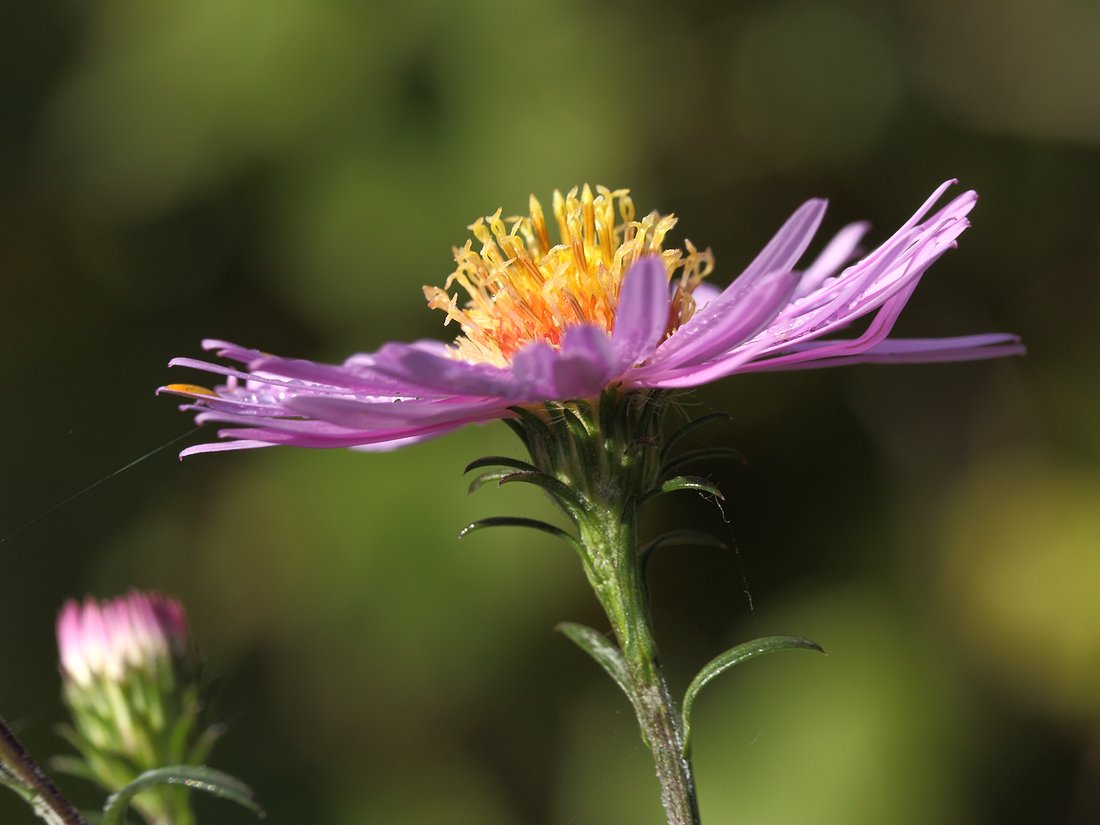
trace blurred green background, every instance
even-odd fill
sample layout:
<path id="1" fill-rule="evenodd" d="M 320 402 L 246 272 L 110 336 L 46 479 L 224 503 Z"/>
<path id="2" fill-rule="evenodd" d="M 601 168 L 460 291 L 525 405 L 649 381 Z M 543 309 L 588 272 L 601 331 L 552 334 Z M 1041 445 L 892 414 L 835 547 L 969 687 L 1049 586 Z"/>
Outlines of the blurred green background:
<path id="1" fill-rule="evenodd" d="M 671 549 L 653 565 L 656 623 L 673 686 L 681 691 L 700 664 L 728 645 L 765 633 L 798 633 L 820 640 L 831 656 L 775 656 L 722 678 L 697 705 L 696 764 L 706 825 L 1100 822 L 1100 386 L 1097 381 L 1100 141 L 1100 5 L 1073 1 L 976 3 L 789 0 L 736 3 L 370 3 L 345 0 L 16 0 L 0 6 L 0 318 L 4 451 L 0 485 L 0 709 L 39 756 L 65 750 L 52 725 L 61 717 L 51 624 L 63 598 L 155 587 L 183 597 L 208 658 L 212 710 L 232 723 L 213 763 L 249 781 L 277 824 L 661 823 L 655 780 L 627 705 L 604 675 L 551 628 L 560 619 L 604 625 L 571 552 L 538 535 L 493 530 L 456 543 L 457 529 L 477 516 L 549 512 L 537 497 L 509 489 L 466 496 L 461 467 L 484 453 L 520 454 L 503 425 L 480 426 L 394 454 L 276 450 L 175 461 L 176 444 L 10 536 L 20 525 L 190 426 L 155 386 L 196 377 L 164 366 L 172 355 L 198 355 L 201 337 L 221 337 L 282 354 L 330 360 L 395 339 L 444 335 L 438 314 L 424 309 L 420 285 L 441 282 L 474 217 L 586 181 L 631 187 L 640 210 L 675 211 L 681 235 L 713 248 L 726 284 L 806 196 L 831 197 L 825 232 L 867 217 L 881 241 L 947 176 L 981 192 L 973 227 L 927 277 L 898 326 L 900 335 L 1020 332 L 1031 352 L 1013 361 L 740 376 L 694 393 L 695 410 L 734 413 L 711 437 L 746 453 L 748 465 L 702 467 L 728 491 L 724 514 L 691 495 L 655 508 L 646 529 L 695 524 L 733 540 L 736 553 Z M 238 808 L 201 800 L 202 825 L 250 821 Z M 32 821 L 13 795 L 3 795 L 0 822 Z M 62 785 L 86 805 L 99 798 L 76 779 Z"/>

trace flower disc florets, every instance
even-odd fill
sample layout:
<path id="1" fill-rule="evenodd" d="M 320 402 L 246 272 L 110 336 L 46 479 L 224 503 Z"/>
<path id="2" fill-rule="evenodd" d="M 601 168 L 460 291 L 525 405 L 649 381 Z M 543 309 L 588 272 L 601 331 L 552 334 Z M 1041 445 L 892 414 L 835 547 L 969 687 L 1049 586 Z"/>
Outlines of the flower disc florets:
<path id="1" fill-rule="evenodd" d="M 625 272 L 643 256 L 659 256 L 674 286 L 667 327 L 670 333 L 691 317 L 696 306 L 691 293 L 715 267 L 710 250 L 700 251 L 688 240 L 684 250 L 662 248 L 667 234 L 676 224 L 675 216 L 652 212 L 636 221 L 634 204 L 627 189 L 613 190 L 597 185 L 595 196 L 587 183 L 581 190 L 573 188 L 564 197 L 556 190 L 553 199 L 553 214 L 561 241 L 553 246 L 542 206 L 533 194 L 529 199 L 529 216 L 502 219 L 500 209 L 468 226 L 481 248 L 475 252 L 473 240 L 453 250 L 456 268 L 443 287 L 424 286 L 424 292 L 430 307 L 443 310 L 463 331 L 455 342 L 455 353 L 464 360 L 506 366 L 517 352 L 536 341 L 560 348 L 566 328 L 587 324 L 612 333 Z M 461 308 L 458 294 L 447 293 L 453 284 L 462 288 L 469 298 Z"/>

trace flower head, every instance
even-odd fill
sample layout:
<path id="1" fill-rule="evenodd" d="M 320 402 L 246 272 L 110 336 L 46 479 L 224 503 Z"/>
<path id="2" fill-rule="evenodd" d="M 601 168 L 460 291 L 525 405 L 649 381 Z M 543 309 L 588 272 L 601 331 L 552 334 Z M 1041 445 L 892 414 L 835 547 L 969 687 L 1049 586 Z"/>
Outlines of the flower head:
<path id="1" fill-rule="evenodd" d="M 101 678 L 120 683 L 134 670 L 154 675 L 162 668 L 171 668 L 176 660 L 186 660 L 190 644 L 186 615 L 179 601 L 157 594 L 132 591 L 129 595 L 101 603 L 90 597 L 81 604 L 70 599 L 63 607 L 57 621 L 57 637 L 62 670 L 66 680 L 85 688 Z"/>
<path id="2" fill-rule="evenodd" d="M 58 616 L 57 631 L 64 700 L 71 714 L 73 725 L 62 732 L 79 753 L 81 764 L 75 770 L 110 791 L 120 790 L 145 771 L 167 766 L 200 763 L 219 734 L 217 727 L 199 733 L 195 727 L 199 713 L 198 659 L 189 632 L 186 615 L 179 601 L 159 594 L 131 591 L 128 595 L 100 602 L 89 597 L 82 603 L 68 601 Z M 152 823 L 171 822 L 187 805 L 186 795 L 178 788 L 163 787 L 138 796 L 133 804 Z"/>
<path id="3" fill-rule="evenodd" d="M 432 341 L 387 344 L 376 352 L 353 355 L 339 366 L 281 358 L 216 340 L 203 345 L 245 369 L 181 357 L 170 362 L 228 377 L 214 390 L 187 384 L 170 384 L 161 390 L 186 397 L 198 421 L 234 425 L 219 432 L 230 441 L 189 448 L 186 453 L 287 444 L 314 447 L 387 448 L 430 437 L 471 422 L 509 416 L 511 406 L 593 397 L 612 384 L 627 389 L 674 389 L 694 387 L 739 372 L 807 368 L 863 362 L 905 362 L 969 360 L 1022 353 L 1017 337 L 999 333 L 936 339 L 888 339 L 893 324 L 926 270 L 965 231 L 977 194 L 965 191 L 934 212 L 933 207 L 955 181 L 940 186 L 907 222 L 868 255 L 855 259 L 868 224 L 845 226 L 806 267 L 799 265 L 823 218 L 826 202 L 815 198 L 800 206 L 737 279 L 721 291 L 704 280 L 714 267 L 712 256 L 686 241 L 683 252 L 662 247 L 675 218 L 653 212 L 639 220 L 626 190 L 588 189 L 554 196 L 553 211 L 561 241 L 553 244 L 542 207 L 532 196 L 528 216 L 503 221 L 500 210 L 470 226 L 475 240 L 455 249 L 456 268 L 442 287 L 424 287 L 428 303 L 461 328 L 453 345 Z M 851 339 L 830 337 L 858 319 L 874 314 L 865 330 Z"/>

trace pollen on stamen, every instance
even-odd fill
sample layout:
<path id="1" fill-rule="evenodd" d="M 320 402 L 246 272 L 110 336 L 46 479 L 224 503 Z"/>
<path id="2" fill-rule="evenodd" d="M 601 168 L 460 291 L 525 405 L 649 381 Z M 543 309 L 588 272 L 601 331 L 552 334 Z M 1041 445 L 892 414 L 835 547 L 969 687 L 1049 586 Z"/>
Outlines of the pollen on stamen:
<path id="1" fill-rule="evenodd" d="M 163 387 L 163 390 L 167 392 L 176 393 L 187 395 L 197 395 L 209 397 L 218 397 L 218 394 L 212 390 L 198 385 L 176 383 L 178 384 L 169 384 Z"/>
<path id="2" fill-rule="evenodd" d="M 696 307 L 691 292 L 715 267 L 710 250 L 700 251 L 687 240 L 683 250 L 662 248 L 667 234 L 676 224 L 675 216 L 652 212 L 636 221 L 634 204 L 627 190 L 584 186 L 562 195 L 558 190 L 553 193 L 552 211 L 561 241 L 553 245 L 544 211 L 536 196 L 530 195 L 528 216 L 502 218 L 502 210 L 474 222 L 469 228 L 475 239 L 454 250 L 455 269 L 442 287 L 424 286 L 428 307 L 445 312 L 445 324 L 455 321 L 462 329 L 453 346 L 455 356 L 464 360 L 506 366 L 517 351 L 537 340 L 558 347 L 567 328 L 589 323 L 612 333 L 622 282 L 630 266 L 645 255 L 660 255 L 669 277 L 674 302 L 669 317 L 669 334 L 690 317 Z M 448 292 L 456 284 L 468 295 L 465 304 L 459 307 L 459 292 Z"/>

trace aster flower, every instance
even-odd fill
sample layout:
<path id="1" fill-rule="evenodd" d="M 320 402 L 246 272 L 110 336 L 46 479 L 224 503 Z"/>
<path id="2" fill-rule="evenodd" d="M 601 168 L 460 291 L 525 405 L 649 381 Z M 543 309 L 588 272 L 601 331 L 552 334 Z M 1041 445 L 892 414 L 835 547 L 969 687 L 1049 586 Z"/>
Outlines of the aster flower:
<path id="1" fill-rule="evenodd" d="M 521 437 L 531 461 L 496 455 L 473 462 L 471 491 L 489 482 L 535 484 L 547 493 L 569 521 L 571 530 L 528 518 L 500 517 L 473 522 L 461 535 L 486 527 L 516 526 L 540 529 L 572 544 L 615 637 L 569 622 L 558 627 L 616 681 L 634 708 L 645 741 L 652 752 L 669 825 L 699 825 L 690 758 L 690 714 L 698 692 L 726 669 L 765 652 L 821 648 L 802 637 L 772 636 L 733 647 L 702 667 L 678 706 L 663 678 L 649 616 L 645 569 L 652 552 L 666 544 L 714 543 L 714 539 L 681 529 L 639 542 L 638 511 L 656 496 L 688 489 L 721 499 L 721 492 L 705 478 L 679 474 L 687 462 L 730 452 L 717 447 L 674 456 L 670 448 L 713 417 L 706 416 L 666 435 L 662 413 L 668 394 L 742 372 L 819 367 L 861 362 L 955 361 L 1021 353 L 1016 337 L 1000 333 L 939 339 L 889 339 L 891 328 L 925 271 L 964 231 L 977 195 L 965 191 L 934 212 L 948 181 L 878 248 L 853 262 L 868 225 L 857 222 L 842 229 L 807 267 L 801 261 L 823 217 L 826 202 L 812 199 L 798 209 L 737 279 L 721 291 L 706 281 L 714 266 L 711 254 L 685 242 L 683 251 L 663 247 L 676 218 L 653 213 L 637 220 L 627 191 L 585 188 L 554 197 L 553 214 L 561 241 L 553 245 L 543 209 L 532 196 L 528 216 L 503 221 L 500 210 L 470 226 L 475 239 L 454 250 L 456 268 L 442 287 L 425 287 L 427 302 L 460 328 L 455 342 L 392 343 L 333 365 L 281 358 L 215 340 L 204 344 L 241 368 L 183 357 L 171 362 L 226 377 L 216 389 L 174 383 L 161 390 L 185 397 L 197 420 L 232 425 L 219 433 L 229 441 L 189 448 L 183 454 L 286 444 L 308 447 L 390 448 L 437 435 L 468 423 L 501 418 Z M 832 336 L 864 316 L 872 316 L 862 332 L 849 339 Z"/>
<path id="2" fill-rule="evenodd" d="M 64 699 L 74 723 L 61 731 L 81 756 L 54 760 L 61 769 L 83 776 L 112 792 L 121 790 L 146 772 L 168 766 L 199 765 L 220 731 L 213 727 L 200 734 L 195 729 L 199 711 L 197 655 L 191 639 L 185 612 L 178 601 L 159 594 L 131 591 L 128 595 L 103 602 L 92 599 L 66 602 L 58 616 L 57 631 Z M 133 804 L 152 825 L 191 822 L 185 790 L 162 786 L 137 796 Z"/>
<path id="3" fill-rule="evenodd" d="M 57 638 L 62 670 L 66 682 L 87 689 L 99 679 L 121 682 L 135 669 L 154 676 L 163 668 L 172 668 L 175 661 L 186 661 L 189 655 L 190 639 L 186 616 L 179 601 L 156 594 L 132 591 L 128 596 L 101 603 L 90 597 L 82 604 L 72 600 L 65 603 L 58 617 Z"/>
<path id="4" fill-rule="evenodd" d="M 842 228 L 807 266 L 798 266 L 824 217 L 826 202 L 817 198 L 803 203 L 734 282 L 721 291 L 705 280 L 714 268 L 712 256 L 686 241 L 684 250 L 664 250 L 665 237 L 677 220 L 654 212 L 638 220 L 627 190 L 583 189 L 554 197 L 553 213 L 562 242 L 553 245 L 541 204 L 532 196 L 528 215 L 505 223 L 499 211 L 471 225 L 475 241 L 454 250 L 456 267 L 443 288 L 424 287 L 428 303 L 461 328 L 455 342 L 390 343 L 373 353 L 352 355 L 341 366 L 282 358 L 214 339 L 203 346 L 242 368 L 188 358 L 173 359 L 171 365 L 196 368 L 228 379 L 215 389 L 172 383 L 161 390 L 186 397 L 198 421 L 233 425 L 218 433 L 229 441 L 190 447 L 184 454 L 285 444 L 309 447 L 390 448 L 431 437 L 463 425 L 513 415 L 512 406 L 595 397 L 609 385 L 631 390 L 691 388 L 737 373 L 823 367 L 855 363 L 955 361 L 997 357 L 1023 352 L 1016 336 L 998 333 L 934 339 L 889 339 L 888 334 L 927 268 L 956 242 L 978 197 L 971 190 L 932 211 L 954 180 L 939 187 L 907 222 L 870 253 L 853 261 L 869 225 L 857 222 Z M 874 315 L 864 331 L 851 339 L 832 336 L 867 315 Z"/>

